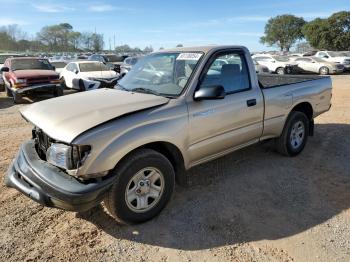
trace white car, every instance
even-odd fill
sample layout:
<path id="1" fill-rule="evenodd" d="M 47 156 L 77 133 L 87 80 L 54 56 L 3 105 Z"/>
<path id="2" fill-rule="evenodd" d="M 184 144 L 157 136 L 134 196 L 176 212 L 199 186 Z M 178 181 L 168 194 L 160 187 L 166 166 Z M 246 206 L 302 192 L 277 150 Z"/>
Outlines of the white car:
<path id="1" fill-rule="evenodd" d="M 316 73 L 322 75 L 334 74 L 341 73 L 344 71 L 344 65 L 338 63 L 330 62 L 318 57 L 296 57 L 294 61 L 298 64 L 298 68 L 302 71 L 300 72 Z"/>
<path id="2" fill-rule="evenodd" d="M 113 88 L 119 78 L 119 74 L 112 70 L 103 63 L 98 61 L 79 61 L 75 62 L 71 62 L 64 68 L 60 74 L 60 78 L 62 82 L 65 87 L 78 90 L 83 91 L 106 87 Z"/>
<path id="3" fill-rule="evenodd" d="M 258 63 L 267 67 L 271 73 L 284 74 L 289 74 L 295 72 L 297 67 L 297 64 L 289 59 L 287 56 L 272 55 L 266 54 L 257 54 L 252 56 L 252 58 L 258 62 Z"/>
<path id="4" fill-rule="evenodd" d="M 253 61 L 255 68 L 257 74 L 265 74 L 270 72 L 267 66 L 262 65 L 257 62 L 257 61 L 253 59 Z"/>
<path id="5" fill-rule="evenodd" d="M 345 51 L 344 52 L 326 51 L 320 51 L 315 54 L 316 57 L 319 57 L 327 61 L 332 62 L 343 64 L 345 68 L 345 70 L 350 70 L 350 54 Z"/>

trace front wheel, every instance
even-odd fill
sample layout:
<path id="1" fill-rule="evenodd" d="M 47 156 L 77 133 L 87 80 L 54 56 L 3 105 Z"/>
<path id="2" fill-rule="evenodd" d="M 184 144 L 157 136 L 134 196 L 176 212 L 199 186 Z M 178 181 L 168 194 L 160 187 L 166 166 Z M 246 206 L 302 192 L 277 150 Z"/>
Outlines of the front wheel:
<path id="1" fill-rule="evenodd" d="M 328 75 L 329 73 L 329 68 L 324 66 L 319 69 L 319 74 L 322 75 Z"/>
<path id="2" fill-rule="evenodd" d="M 173 166 L 165 156 L 151 149 L 140 149 L 131 154 L 121 163 L 117 169 L 113 171 L 117 179 L 108 193 L 104 201 L 106 207 L 109 212 L 118 222 L 125 223 L 140 223 L 149 220 L 161 212 L 170 199 L 172 194 L 175 182 L 175 174 Z"/>
<path id="3" fill-rule="evenodd" d="M 280 75 L 284 75 L 285 73 L 285 69 L 282 67 L 280 67 L 276 69 L 276 73 Z"/>
<path id="4" fill-rule="evenodd" d="M 289 116 L 287 120 L 281 136 L 275 140 L 275 145 L 278 152 L 284 155 L 289 156 L 295 156 L 299 154 L 304 148 L 306 144 L 309 132 L 309 120 L 305 114 L 301 112 L 296 111 L 292 111 Z"/>

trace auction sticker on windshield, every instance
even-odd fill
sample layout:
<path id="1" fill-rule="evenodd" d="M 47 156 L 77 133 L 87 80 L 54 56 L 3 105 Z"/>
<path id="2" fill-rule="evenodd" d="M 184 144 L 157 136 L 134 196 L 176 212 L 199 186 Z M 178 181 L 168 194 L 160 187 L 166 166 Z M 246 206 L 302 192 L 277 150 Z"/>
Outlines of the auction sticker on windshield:
<path id="1" fill-rule="evenodd" d="M 201 53 L 183 53 L 179 54 L 179 55 L 176 60 L 195 60 L 195 61 L 199 60 L 202 55 Z"/>

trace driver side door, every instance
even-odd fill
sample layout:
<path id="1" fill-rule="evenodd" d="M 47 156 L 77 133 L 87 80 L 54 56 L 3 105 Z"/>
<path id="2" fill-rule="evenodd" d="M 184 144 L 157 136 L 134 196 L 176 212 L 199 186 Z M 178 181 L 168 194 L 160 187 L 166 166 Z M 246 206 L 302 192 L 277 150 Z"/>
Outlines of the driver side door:
<path id="1" fill-rule="evenodd" d="M 263 115 L 264 109 L 262 93 L 259 88 L 253 87 L 250 79 L 248 67 L 244 53 L 239 51 L 230 51 L 222 53 L 217 54 L 210 60 L 212 66 L 218 59 L 227 61 L 227 64 L 223 64 L 218 73 L 209 66 L 200 84 L 198 89 L 208 86 L 221 85 L 225 88 L 226 95 L 224 99 L 212 100 L 191 101 L 188 105 L 189 115 L 189 147 L 188 149 L 191 165 L 197 164 L 224 154 L 232 150 L 258 141 L 263 131 Z"/>

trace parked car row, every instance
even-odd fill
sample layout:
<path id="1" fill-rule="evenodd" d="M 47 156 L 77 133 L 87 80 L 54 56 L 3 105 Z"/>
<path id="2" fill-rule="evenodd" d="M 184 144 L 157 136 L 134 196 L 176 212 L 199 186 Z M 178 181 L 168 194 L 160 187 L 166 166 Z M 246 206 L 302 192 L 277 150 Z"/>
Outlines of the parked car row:
<path id="1" fill-rule="evenodd" d="M 51 57 L 50 59 L 37 57 L 28 57 L 18 54 L 0 54 L 1 70 L 2 74 L 0 78 L 0 91 L 6 91 L 7 95 L 12 98 L 15 103 L 22 101 L 22 96 L 39 91 L 43 91 L 51 93 L 56 96 L 63 95 L 63 88 L 69 88 L 84 91 L 105 87 L 112 88 L 114 87 L 119 77 L 124 76 L 137 61 L 140 57 L 132 57 L 126 58 L 113 55 L 92 55 L 86 60 L 81 59 L 69 61 L 67 56 L 55 57 Z"/>

